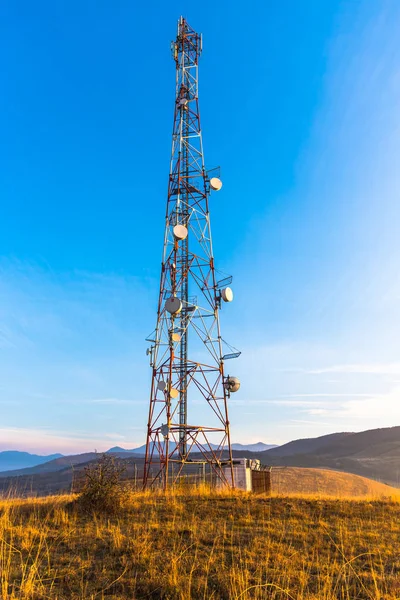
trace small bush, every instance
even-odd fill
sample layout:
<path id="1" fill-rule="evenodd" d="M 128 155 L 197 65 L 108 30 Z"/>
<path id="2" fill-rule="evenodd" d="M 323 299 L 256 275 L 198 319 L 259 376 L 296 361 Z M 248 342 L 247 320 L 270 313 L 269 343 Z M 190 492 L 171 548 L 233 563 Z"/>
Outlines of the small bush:
<path id="1" fill-rule="evenodd" d="M 114 457 L 104 453 L 101 458 L 94 464 L 89 464 L 85 469 L 82 491 L 79 496 L 77 501 L 79 508 L 86 512 L 90 512 L 110 514 L 117 512 L 121 509 L 128 494 L 128 488 L 122 484 L 121 478 L 126 469 L 124 465 L 115 461 Z"/>

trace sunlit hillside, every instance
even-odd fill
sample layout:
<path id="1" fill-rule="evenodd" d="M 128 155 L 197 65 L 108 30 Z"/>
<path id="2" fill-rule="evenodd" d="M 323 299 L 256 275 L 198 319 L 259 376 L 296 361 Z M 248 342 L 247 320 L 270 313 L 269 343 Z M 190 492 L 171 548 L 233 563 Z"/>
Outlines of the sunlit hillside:
<path id="1" fill-rule="evenodd" d="M 140 493 L 129 495 L 124 510 L 111 518 L 78 513 L 73 496 L 50 497 L 46 499 L 2 500 L 0 507 L 0 575 L 2 600 L 23 599 L 134 599 L 209 600 L 282 599 L 333 600 L 377 599 L 394 600 L 400 597 L 400 561 L 398 550 L 400 535 L 400 503 L 394 498 L 360 501 L 340 499 L 288 497 L 266 497 L 242 494 L 193 493 L 183 491 L 167 496 Z"/>
<path id="2" fill-rule="evenodd" d="M 303 468 L 286 467 L 281 469 L 272 469 L 272 488 L 276 494 L 307 494 L 339 497 L 343 498 L 348 497 L 363 497 L 367 496 L 376 498 L 388 496 L 400 496 L 400 490 L 364 477 L 353 474 L 323 469 Z"/>

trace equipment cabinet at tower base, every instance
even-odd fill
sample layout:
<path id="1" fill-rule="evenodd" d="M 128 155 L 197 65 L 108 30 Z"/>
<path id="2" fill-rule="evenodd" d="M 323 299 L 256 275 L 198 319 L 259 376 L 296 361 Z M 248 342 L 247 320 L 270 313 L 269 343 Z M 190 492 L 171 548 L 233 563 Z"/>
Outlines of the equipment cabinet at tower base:
<path id="1" fill-rule="evenodd" d="M 234 488 L 246 491 L 251 491 L 255 493 L 265 493 L 269 495 L 271 492 L 271 472 L 270 468 L 262 466 L 259 459 L 238 458 L 233 459 L 234 483 Z M 224 466 L 224 473 L 229 485 L 232 485 L 231 476 L 231 471 L 230 466 Z"/>

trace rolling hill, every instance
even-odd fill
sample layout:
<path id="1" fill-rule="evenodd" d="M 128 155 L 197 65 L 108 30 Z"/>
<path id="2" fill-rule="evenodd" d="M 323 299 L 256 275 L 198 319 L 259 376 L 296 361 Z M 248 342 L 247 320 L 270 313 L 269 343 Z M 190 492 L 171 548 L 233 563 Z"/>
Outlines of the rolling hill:
<path id="1" fill-rule="evenodd" d="M 400 496 L 400 490 L 364 477 L 353 474 L 324 469 L 293 467 L 274 467 L 272 471 L 272 488 L 273 494 L 282 495 L 305 495 L 346 498 L 351 497 L 371 497 L 375 498 Z M 93 461 L 89 461 L 66 466 L 61 470 L 14 477 L 0 477 L 0 493 L 8 493 L 10 489 L 13 495 L 25 496 L 36 495 L 43 496 L 62 493 L 69 493 L 79 489 L 85 467 Z M 143 468 L 143 458 L 132 457 L 119 459 L 126 465 L 126 471 L 122 477 L 132 483 L 137 475 L 139 483 Z"/>
<path id="2" fill-rule="evenodd" d="M 327 446 L 336 444 L 341 440 L 353 435 L 353 433 L 336 433 L 322 436 L 315 438 L 308 438 L 295 440 L 278 447 L 268 450 L 268 456 L 274 456 L 281 457 L 290 456 L 298 454 L 309 454 L 317 451 L 319 452 Z"/>
<path id="3" fill-rule="evenodd" d="M 6 495 L 10 494 L 19 496 L 42 495 L 48 495 L 74 491 L 76 487 L 76 483 L 80 481 L 87 465 L 99 459 L 102 454 L 88 453 L 71 457 L 64 457 L 64 459 L 73 459 L 68 461 L 60 459 L 56 461 L 52 461 L 50 466 L 53 470 L 48 470 L 38 467 L 39 471 L 35 471 L 28 469 L 8 473 L 0 474 L 0 495 L 4 494 Z M 144 461 L 143 457 L 129 457 L 116 455 L 124 463 L 126 470 L 123 477 L 128 480 L 133 480 L 137 474 L 142 472 Z"/>
<path id="4" fill-rule="evenodd" d="M 273 492 L 279 495 L 297 495 L 299 494 L 328 496 L 344 498 L 356 498 L 369 497 L 375 498 L 390 497 L 400 497 L 400 490 L 382 483 L 363 477 L 357 475 L 329 470 L 308 468 L 292 467 L 287 467 L 283 468 L 277 468 L 272 470 L 272 486 Z"/>
<path id="5" fill-rule="evenodd" d="M 371 430 L 359 433 L 337 433 L 315 438 L 295 440 L 282 446 L 263 451 L 235 450 L 234 456 L 260 459 L 261 463 L 275 467 L 296 467 L 328 470 L 345 472 L 375 480 L 390 485 L 400 487 L 400 427 Z M 60 457 L 26 469 L 16 469 L 0 474 L 0 491 L 9 488 L 11 480 L 20 487 L 42 490 L 48 493 L 71 489 L 73 477 L 89 462 L 98 458 L 99 454 L 88 453 L 77 455 Z M 117 447 L 110 449 L 116 456 L 125 460 L 127 465 L 137 465 L 129 467 L 128 472 L 133 476 L 134 468 L 140 471 L 144 459 L 142 453 L 134 453 Z"/>
<path id="6" fill-rule="evenodd" d="M 74 455 L 63 456 L 38 465 L 33 467 L 21 469 L 11 470 L 4 473 L 0 473 L 0 477 L 14 477 L 36 475 L 47 473 L 53 473 L 65 470 L 66 469 L 98 459 L 102 453 L 97 453 L 94 452 L 90 453 L 86 453 Z M 116 457 L 126 457 L 125 453 L 115 452 Z"/>
<path id="7" fill-rule="evenodd" d="M 262 462 L 274 466 L 282 466 L 324 468 L 351 473 L 377 480 L 392 485 L 399 486 L 400 480 L 400 427 L 394 427 L 370 430 L 359 433 L 340 433 L 311 439 L 297 440 L 258 455 Z"/>
<path id="8" fill-rule="evenodd" d="M 46 463 L 55 459 L 62 457 L 62 454 L 58 454 L 58 453 L 45 456 L 33 454 L 27 452 L 17 451 L 2 451 L 0 454 L 0 473 L 17 469 L 22 469 L 30 467 L 34 467 L 41 464 Z"/>

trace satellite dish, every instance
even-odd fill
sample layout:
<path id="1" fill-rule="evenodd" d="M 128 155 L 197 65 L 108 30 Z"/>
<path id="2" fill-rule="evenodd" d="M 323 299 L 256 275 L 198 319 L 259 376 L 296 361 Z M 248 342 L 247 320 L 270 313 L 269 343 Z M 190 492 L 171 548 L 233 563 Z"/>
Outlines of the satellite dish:
<path id="1" fill-rule="evenodd" d="M 225 303 L 226 302 L 231 302 L 233 299 L 233 292 L 231 288 L 227 287 L 221 290 L 221 296 Z"/>
<path id="2" fill-rule="evenodd" d="M 179 393 L 179 392 L 176 388 L 172 388 L 171 386 L 170 393 L 170 397 L 174 399 L 178 397 Z"/>
<path id="3" fill-rule="evenodd" d="M 239 378 L 231 376 L 228 376 L 225 381 L 224 384 L 225 388 L 231 393 L 233 393 L 239 390 L 240 388 L 240 382 Z"/>
<path id="4" fill-rule="evenodd" d="M 172 333 L 171 337 L 173 342 L 179 342 L 181 341 L 181 337 L 180 334 L 176 333 Z"/>
<path id="5" fill-rule="evenodd" d="M 147 356 L 151 354 L 151 348 L 147 348 L 146 350 L 146 354 Z"/>
<path id="6" fill-rule="evenodd" d="M 177 314 L 181 312 L 182 308 L 182 301 L 178 298 L 174 296 L 172 296 L 166 300 L 165 305 L 165 309 L 171 314 Z"/>
<path id="7" fill-rule="evenodd" d="M 157 385 L 158 390 L 163 391 L 166 389 L 166 382 L 162 380 L 160 380 Z"/>
<path id="8" fill-rule="evenodd" d="M 214 177 L 210 179 L 210 185 L 211 189 L 215 191 L 219 191 L 222 187 L 222 183 L 220 179 L 216 177 Z"/>
<path id="9" fill-rule="evenodd" d="M 186 226 L 179 224 L 178 224 L 174 226 L 173 231 L 173 232 L 175 239 L 179 240 L 183 240 L 187 237 L 188 233 Z"/>

